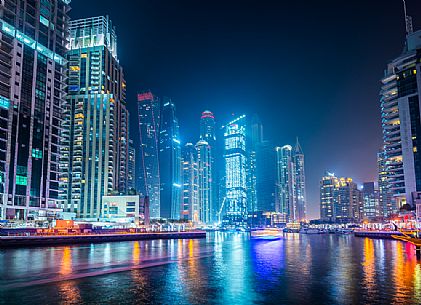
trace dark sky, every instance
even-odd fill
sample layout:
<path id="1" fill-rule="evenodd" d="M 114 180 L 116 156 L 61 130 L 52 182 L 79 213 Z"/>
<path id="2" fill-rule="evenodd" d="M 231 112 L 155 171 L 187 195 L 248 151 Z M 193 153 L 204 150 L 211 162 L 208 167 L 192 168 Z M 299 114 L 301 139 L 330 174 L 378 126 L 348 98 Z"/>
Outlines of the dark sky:
<path id="1" fill-rule="evenodd" d="M 117 29 L 119 59 L 124 68 L 128 87 L 128 102 L 132 115 L 132 129 L 137 129 L 136 112 L 136 92 L 146 88 L 173 98 L 176 104 L 180 123 L 182 141 L 196 141 L 198 136 L 200 113 L 205 109 L 213 110 L 220 125 L 224 124 L 232 113 L 258 113 L 264 125 L 265 138 L 277 145 L 293 144 L 298 135 L 306 157 L 306 172 L 309 216 L 316 219 L 319 215 L 319 180 L 326 169 L 340 176 L 348 176 L 359 182 L 376 180 L 376 153 L 381 145 L 379 98 L 380 80 L 387 63 L 402 52 L 405 34 L 402 4 L 400 0 L 305 1 L 243 0 L 239 1 L 199 0 L 73 0 L 71 15 L 73 19 L 104 15 L 109 15 Z M 407 0 L 409 14 L 413 16 L 415 29 L 421 29 L 421 0 Z"/>

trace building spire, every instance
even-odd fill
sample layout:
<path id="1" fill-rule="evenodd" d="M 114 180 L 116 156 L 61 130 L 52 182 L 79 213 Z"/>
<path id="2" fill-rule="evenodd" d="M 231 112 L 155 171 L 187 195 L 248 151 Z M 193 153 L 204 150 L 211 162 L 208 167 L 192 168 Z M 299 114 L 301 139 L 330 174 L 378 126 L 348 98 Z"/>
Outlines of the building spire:
<path id="1" fill-rule="evenodd" d="M 296 154 L 303 154 L 303 151 L 299 142 L 298 137 L 296 137 L 296 142 L 295 149 L 294 149 Z"/>
<path id="2" fill-rule="evenodd" d="M 405 0 L 401 0 L 403 1 L 404 12 L 405 20 L 406 30 L 406 34 L 409 35 L 413 33 L 413 30 L 412 17 L 407 15 L 407 9 Z"/>

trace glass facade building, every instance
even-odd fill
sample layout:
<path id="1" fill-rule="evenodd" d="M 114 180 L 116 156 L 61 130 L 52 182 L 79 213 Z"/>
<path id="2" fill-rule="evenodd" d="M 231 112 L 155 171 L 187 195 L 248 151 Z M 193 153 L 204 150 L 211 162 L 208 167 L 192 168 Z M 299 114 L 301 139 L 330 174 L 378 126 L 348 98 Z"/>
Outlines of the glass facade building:
<path id="1" fill-rule="evenodd" d="M 181 219 L 182 178 L 181 145 L 179 134 L 179 127 L 178 120 L 176 116 L 176 111 L 175 104 L 168 98 L 164 98 L 161 108 L 161 115 L 159 139 L 159 157 L 160 179 L 160 217 L 168 219 Z"/>
<path id="2" fill-rule="evenodd" d="M 420 143 L 421 137 L 420 102 L 419 89 L 421 85 L 421 30 L 407 35 L 404 52 L 387 66 L 382 83 L 380 97 L 384 152 L 383 158 L 386 187 L 399 209 L 405 204 L 415 205 L 415 200 L 421 191 L 421 147 Z"/>
<path id="3" fill-rule="evenodd" d="M 139 137 L 140 148 L 137 166 L 138 191 L 149 198 L 150 210 L 150 218 L 160 218 L 160 182 L 159 159 L 159 133 L 161 104 L 160 99 L 149 91 L 146 91 L 137 95 L 138 107 Z"/>
<path id="4" fill-rule="evenodd" d="M 67 53 L 68 67 L 68 80 L 67 95 L 63 108 L 64 118 L 63 122 L 60 184 L 64 210 L 70 212 L 76 212 L 77 216 L 83 218 L 97 218 L 102 216 L 102 197 L 114 193 L 128 193 L 129 121 L 129 114 L 126 108 L 126 86 L 122 70 L 117 57 L 117 40 L 114 27 L 108 17 L 102 16 L 70 21 L 70 49 Z"/>
<path id="5" fill-rule="evenodd" d="M 25 0 L 18 1 L 3 0 L 0 6 L 0 219 L 30 219 L 47 216 L 59 207 L 59 166 L 61 123 L 63 116 L 62 107 L 65 95 L 66 62 L 65 60 L 66 46 L 68 42 L 68 14 L 70 1 L 54 0 L 45 0 L 41 1 Z"/>
<path id="6" fill-rule="evenodd" d="M 224 149 L 225 171 L 225 203 L 226 211 L 223 224 L 228 227 L 247 227 L 247 215 L 248 209 L 247 202 L 247 169 L 248 165 L 246 145 L 246 133 L 247 125 L 246 116 L 242 115 L 229 123 L 224 128 Z"/>
<path id="7" fill-rule="evenodd" d="M 199 222 L 200 209 L 199 202 L 199 182 L 198 159 L 198 155 L 197 151 L 195 147 L 192 143 L 188 143 L 184 146 L 183 153 L 183 186 L 182 205 L 181 218 L 185 220 L 189 220 L 195 223 Z"/>
<path id="8" fill-rule="evenodd" d="M 212 149 L 210 145 L 205 140 L 200 140 L 196 145 L 198 165 L 198 174 L 199 196 L 199 221 L 206 224 L 209 224 L 215 221 L 214 202 L 213 198 L 214 194 L 214 185 L 212 182 L 213 169 L 212 154 Z"/>

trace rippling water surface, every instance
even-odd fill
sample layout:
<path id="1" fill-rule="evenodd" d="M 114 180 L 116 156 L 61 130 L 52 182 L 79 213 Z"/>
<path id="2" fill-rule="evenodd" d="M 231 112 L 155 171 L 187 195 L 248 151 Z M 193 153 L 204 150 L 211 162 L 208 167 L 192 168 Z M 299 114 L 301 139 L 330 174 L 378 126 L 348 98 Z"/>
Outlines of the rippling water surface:
<path id="1" fill-rule="evenodd" d="M 273 241 L 252 241 L 246 233 L 211 233 L 206 240 L 160 240 L 37 248 L 6 249 L 0 250 L 0 304 L 230 304 L 421 304 L 421 262 L 417 260 L 413 248 L 403 242 L 388 240 L 372 240 L 350 236 L 285 234 L 284 239 Z"/>

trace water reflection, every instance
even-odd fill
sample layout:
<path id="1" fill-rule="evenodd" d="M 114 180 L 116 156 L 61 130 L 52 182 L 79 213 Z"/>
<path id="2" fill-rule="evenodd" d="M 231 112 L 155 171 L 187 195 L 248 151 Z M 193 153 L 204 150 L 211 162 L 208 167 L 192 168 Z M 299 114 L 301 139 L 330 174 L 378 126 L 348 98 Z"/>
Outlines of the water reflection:
<path id="1" fill-rule="evenodd" d="M 142 303 L 187 304 L 213 303 L 218 304 L 284 303 L 307 304 L 381 304 L 390 303 L 421 304 L 421 266 L 411 246 L 399 241 L 361 239 L 350 236 L 326 235 L 309 236 L 296 234 L 286 234 L 283 239 L 275 241 L 252 241 L 246 233 L 220 233 L 208 235 L 207 240 L 176 240 L 142 241 L 46 248 L 0 250 L 0 289 L 4 290 L 4 299 L 24 300 L 28 302 L 72 304 L 87 303 L 120 303 L 125 304 Z"/>

